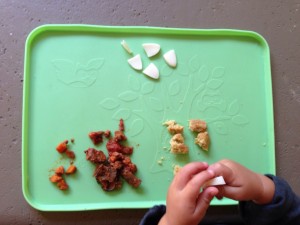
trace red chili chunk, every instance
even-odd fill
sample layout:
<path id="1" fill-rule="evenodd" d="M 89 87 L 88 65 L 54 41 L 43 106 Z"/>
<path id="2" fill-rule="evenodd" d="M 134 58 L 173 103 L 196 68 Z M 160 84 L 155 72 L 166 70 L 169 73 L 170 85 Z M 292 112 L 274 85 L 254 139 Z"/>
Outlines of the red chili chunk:
<path id="1" fill-rule="evenodd" d="M 106 138 L 109 138 L 111 134 L 110 130 L 106 130 L 103 134 Z"/>
<path id="2" fill-rule="evenodd" d="M 62 142 L 57 145 L 56 150 L 60 153 L 62 153 L 66 151 L 67 149 L 68 140 L 66 140 Z"/>
<path id="3" fill-rule="evenodd" d="M 71 164 L 66 171 L 66 174 L 71 174 L 75 173 L 77 169 L 75 165 Z"/>
<path id="4" fill-rule="evenodd" d="M 106 161 L 106 157 L 104 153 L 101 150 L 99 151 L 93 148 L 90 148 L 85 151 L 84 151 L 86 155 L 86 159 L 91 162 L 94 163 L 102 163 Z"/>
<path id="5" fill-rule="evenodd" d="M 67 190 L 69 186 L 68 185 L 65 180 L 61 179 L 63 180 L 61 180 L 58 182 L 57 183 L 57 187 L 61 190 Z"/>
<path id="6" fill-rule="evenodd" d="M 133 187 L 135 188 L 139 187 L 140 183 L 141 185 L 141 180 L 134 175 L 129 169 L 123 169 L 121 173 L 122 176 L 128 183 L 129 184 Z"/>
<path id="7" fill-rule="evenodd" d="M 53 175 L 48 179 L 53 183 L 56 183 L 62 180 L 63 179 L 62 176 L 55 174 Z"/>
<path id="8" fill-rule="evenodd" d="M 119 130 L 121 131 L 125 131 L 125 128 L 123 119 L 120 119 L 119 124 Z"/>
<path id="9" fill-rule="evenodd" d="M 68 158 L 73 159 L 75 158 L 75 153 L 72 151 L 67 149 L 65 152 L 65 154 L 66 154 Z"/>
<path id="10" fill-rule="evenodd" d="M 60 175 L 64 174 L 64 167 L 63 166 L 59 166 L 59 167 L 55 169 L 55 174 Z"/>
<path id="11" fill-rule="evenodd" d="M 90 132 L 89 135 L 90 138 L 95 145 L 97 145 L 103 142 L 103 136 L 104 132 L 102 131 L 99 131 L 95 132 Z"/>

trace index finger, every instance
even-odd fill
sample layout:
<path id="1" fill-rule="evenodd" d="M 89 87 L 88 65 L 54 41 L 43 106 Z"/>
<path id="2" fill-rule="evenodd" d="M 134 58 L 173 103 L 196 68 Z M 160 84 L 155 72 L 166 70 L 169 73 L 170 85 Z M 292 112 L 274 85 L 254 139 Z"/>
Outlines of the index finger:
<path id="1" fill-rule="evenodd" d="M 211 164 L 208 168 L 208 170 L 212 170 L 215 174 L 216 178 L 218 176 L 223 176 L 224 179 L 226 183 L 230 183 L 234 178 L 234 174 L 232 170 L 224 164 L 220 162 L 216 162 L 218 163 Z"/>
<path id="2" fill-rule="evenodd" d="M 202 171 L 207 169 L 208 168 L 208 164 L 205 162 L 193 162 L 188 164 L 182 168 L 180 170 L 176 175 L 173 181 L 172 185 L 174 185 L 179 189 L 183 189 L 186 185 L 193 177 L 196 173 L 197 174 Z"/>

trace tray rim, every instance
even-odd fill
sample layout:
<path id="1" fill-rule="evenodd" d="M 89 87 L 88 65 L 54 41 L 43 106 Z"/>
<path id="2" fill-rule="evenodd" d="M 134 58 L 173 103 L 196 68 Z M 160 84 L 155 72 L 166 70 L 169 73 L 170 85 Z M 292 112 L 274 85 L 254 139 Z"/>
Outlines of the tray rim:
<path id="1" fill-rule="evenodd" d="M 258 41 L 264 49 L 265 53 L 263 57 L 265 64 L 264 72 L 267 80 L 265 89 L 268 90 L 266 95 L 270 118 L 268 124 L 269 133 L 272 140 L 269 142 L 272 153 L 268 153 L 272 157 L 270 160 L 271 164 L 269 166 L 273 173 L 276 174 L 276 162 L 275 139 L 274 114 L 272 88 L 270 50 L 269 46 L 265 38 L 260 34 L 254 31 L 237 29 L 218 28 L 210 29 L 185 28 L 150 26 L 116 26 L 100 25 L 78 24 L 47 24 L 36 27 L 28 35 L 25 43 L 24 60 L 24 70 L 22 116 L 22 190 L 25 200 L 34 208 L 41 211 L 82 211 L 89 210 L 112 209 L 123 209 L 148 208 L 156 204 L 165 204 L 165 200 L 159 201 L 155 201 L 127 202 L 122 205 L 118 202 L 114 203 L 110 203 L 109 207 L 103 206 L 107 203 L 83 204 L 67 205 L 67 208 L 60 204 L 54 205 L 46 205 L 37 203 L 31 199 L 28 187 L 28 178 L 26 174 L 28 167 L 28 158 L 26 153 L 28 152 L 28 133 L 26 132 L 28 129 L 28 117 L 29 113 L 28 106 L 28 99 L 30 83 L 30 67 L 28 62 L 30 57 L 31 52 L 30 48 L 37 37 L 44 32 L 54 31 L 55 32 L 73 32 L 77 33 L 83 31 L 89 33 L 111 33 L 142 34 L 153 34 L 184 35 L 216 36 L 221 35 L 221 36 L 250 37 Z M 217 206 L 236 205 L 238 201 L 230 200 L 222 204 L 216 204 L 211 206 Z"/>

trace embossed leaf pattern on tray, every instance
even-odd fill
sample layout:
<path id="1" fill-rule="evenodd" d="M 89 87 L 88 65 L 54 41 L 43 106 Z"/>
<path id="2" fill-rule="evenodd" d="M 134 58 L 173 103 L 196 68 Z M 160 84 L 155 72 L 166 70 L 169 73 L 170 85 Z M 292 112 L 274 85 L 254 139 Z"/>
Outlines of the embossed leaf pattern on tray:
<path id="1" fill-rule="evenodd" d="M 76 87 L 81 88 L 88 87 L 95 83 L 96 80 L 100 73 L 101 68 L 104 63 L 104 59 L 102 58 L 95 58 L 90 60 L 85 64 L 81 64 L 68 59 L 56 59 L 52 61 L 52 64 L 56 74 L 57 78 L 63 83 L 72 87 Z"/>
<path id="2" fill-rule="evenodd" d="M 100 105 L 104 108 L 108 110 L 116 109 L 120 104 L 119 103 L 119 102 L 112 98 L 105 98 L 104 100 L 100 102 Z"/>

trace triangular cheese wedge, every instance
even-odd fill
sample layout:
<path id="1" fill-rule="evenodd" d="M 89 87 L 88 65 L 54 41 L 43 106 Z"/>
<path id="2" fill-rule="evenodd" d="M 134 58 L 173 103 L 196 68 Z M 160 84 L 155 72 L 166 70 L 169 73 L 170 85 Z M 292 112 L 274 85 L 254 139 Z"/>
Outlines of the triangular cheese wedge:
<path id="1" fill-rule="evenodd" d="M 157 54 L 160 50 L 160 46 L 159 44 L 151 43 L 146 43 L 142 45 L 148 57 L 151 57 Z"/>
<path id="2" fill-rule="evenodd" d="M 172 67 L 176 67 L 177 63 L 177 60 L 176 55 L 174 50 L 169 50 L 171 51 L 166 52 L 163 56 L 167 64 Z"/>
<path id="3" fill-rule="evenodd" d="M 129 62 L 130 66 L 136 70 L 142 70 L 142 62 L 141 57 L 138 53 L 137 55 L 129 59 L 128 60 L 128 64 Z"/>
<path id="4" fill-rule="evenodd" d="M 159 77 L 159 71 L 157 67 L 152 63 L 151 63 L 144 69 L 143 73 L 148 76 L 154 79 L 158 79 Z"/>

